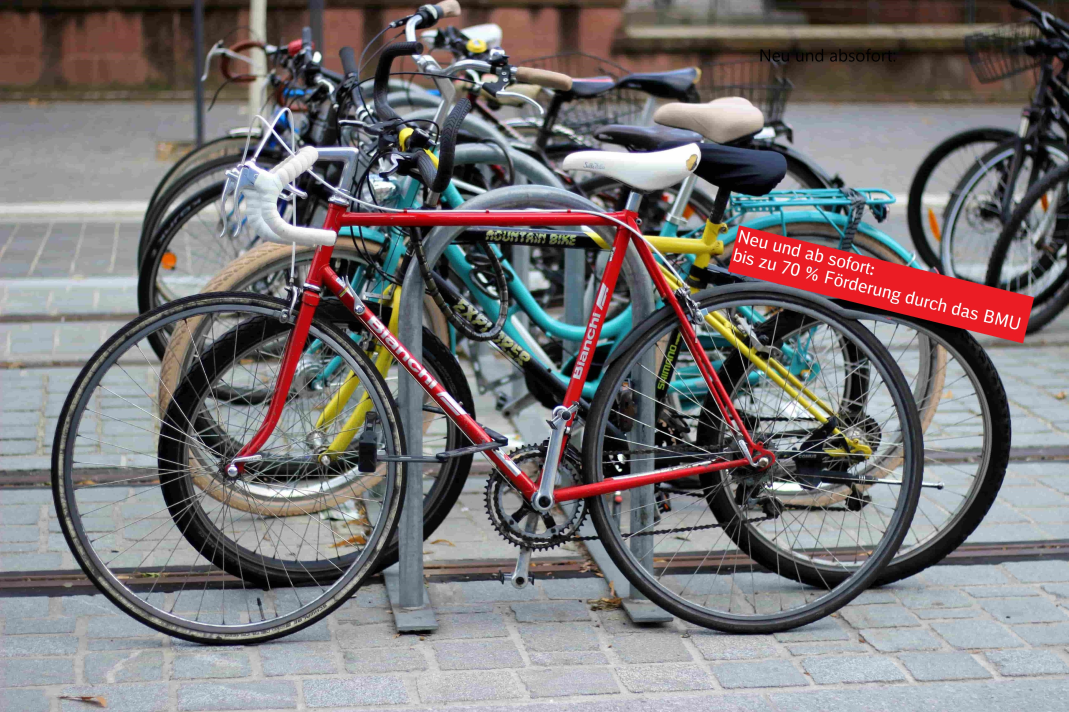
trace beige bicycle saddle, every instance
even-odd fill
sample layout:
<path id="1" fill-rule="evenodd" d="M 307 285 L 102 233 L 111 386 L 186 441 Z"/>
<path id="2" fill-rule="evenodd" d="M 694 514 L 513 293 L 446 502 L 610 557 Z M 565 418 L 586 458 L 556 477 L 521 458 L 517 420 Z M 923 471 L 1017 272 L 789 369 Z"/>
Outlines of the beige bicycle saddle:
<path id="1" fill-rule="evenodd" d="M 653 120 L 660 125 L 689 130 L 699 133 L 709 140 L 718 143 L 728 143 L 760 131 L 764 126 L 764 117 L 762 111 L 741 97 L 725 97 L 706 104 L 669 103 L 659 108 L 654 114 Z"/>

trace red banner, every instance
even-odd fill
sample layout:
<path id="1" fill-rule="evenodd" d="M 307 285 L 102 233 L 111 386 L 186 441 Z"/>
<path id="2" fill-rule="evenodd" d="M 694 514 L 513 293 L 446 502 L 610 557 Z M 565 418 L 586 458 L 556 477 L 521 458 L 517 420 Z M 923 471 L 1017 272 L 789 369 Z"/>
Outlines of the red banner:
<path id="1" fill-rule="evenodd" d="M 876 307 L 1022 343 L 1034 298 L 1027 296 L 814 244 L 767 232 L 739 227 L 730 266 L 731 272 L 827 296 Z"/>

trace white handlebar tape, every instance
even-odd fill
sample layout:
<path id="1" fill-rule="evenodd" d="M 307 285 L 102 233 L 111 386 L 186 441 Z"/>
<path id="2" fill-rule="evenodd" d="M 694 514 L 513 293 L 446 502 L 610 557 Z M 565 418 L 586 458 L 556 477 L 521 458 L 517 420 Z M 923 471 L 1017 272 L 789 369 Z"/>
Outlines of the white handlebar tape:
<path id="1" fill-rule="evenodd" d="M 321 229 L 295 226 L 286 222 L 278 212 L 278 200 L 284 187 L 310 168 L 318 158 L 318 151 L 313 147 L 306 147 L 274 168 L 270 173 L 260 173 L 252 187 L 245 189 L 246 209 L 252 228 L 262 239 L 283 244 L 294 243 L 305 246 L 333 246 L 337 238 L 337 232 Z"/>

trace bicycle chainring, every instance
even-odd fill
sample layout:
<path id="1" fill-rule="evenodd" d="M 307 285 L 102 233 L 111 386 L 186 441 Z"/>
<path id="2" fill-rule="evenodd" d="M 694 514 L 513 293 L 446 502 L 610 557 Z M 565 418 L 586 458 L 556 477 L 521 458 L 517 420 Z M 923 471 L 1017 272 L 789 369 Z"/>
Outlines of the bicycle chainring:
<path id="1" fill-rule="evenodd" d="M 528 517 L 534 510 L 518 491 L 500 474 L 495 474 L 488 479 L 485 494 L 485 505 L 492 525 L 505 540 L 519 547 L 537 550 L 554 548 L 573 538 L 581 525 L 586 513 L 586 500 L 575 500 L 556 505 L 550 513 L 538 515 L 539 521 L 535 531 L 530 533 L 525 530 Z M 534 481 L 538 480 L 545 460 L 546 443 L 539 445 L 526 445 L 509 454 L 515 464 Z M 559 480 L 579 482 L 577 470 L 569 460 L 573 459 L 567 452 L 560 465 Z"/>

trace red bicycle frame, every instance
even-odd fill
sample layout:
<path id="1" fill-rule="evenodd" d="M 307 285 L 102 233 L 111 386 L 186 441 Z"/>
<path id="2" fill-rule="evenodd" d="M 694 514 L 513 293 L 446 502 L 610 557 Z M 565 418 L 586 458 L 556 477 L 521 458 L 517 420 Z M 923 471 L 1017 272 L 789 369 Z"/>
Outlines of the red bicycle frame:
<path id="1" fill-rule="evenodd" d="M 343 227 L 397 226 L 402 227 L 462 226 L 466 227 L 573 226 L 615 226 L 616 235 L 562 404 L 568 409 L 578 402 L 591 365 L 590 357 L 597 343 L 632 234 L 637 228 L 637 213 L 625 210 L 601 215 L 578 211 L 446 211 L 408 210 L 395 213 L 349 213 L 344 206 L 330 204 L 323 228 L 336 231 Z M 268 412 L 258 431 L 238 454 L 238 459 L 256 454 L 267 442 L 281 415 L 323 286 L 340 300 L 418 383 L 430 397 L 475 445 L 489 444 L 493 440 L 354 293 L 350 286 L 329 267 L 333 247 L 318 247 L 314 254 L 293 331 L 284 351 L 281 368 Z M 662 299 L 674 310 L 684 339 L 725 420 L 744 441 L 753 458 L 766 457 L 772 462 L 773 454 L 754 441 L 727 394 L 684 311 L 660 269 L 648 245 L 641 239 L 634 244 Z M 696 475 L 745 466 L 753 461 L 745 458 L 730 460 L 715 458 L 708 461 L 606 479 L 600 482 L 555 489 L 554 502 L 575 500 Z M 515 465 L 507 454 L 491 449 L 483 452 L 497 468 L 529 501 L 539 486 Z"/>

